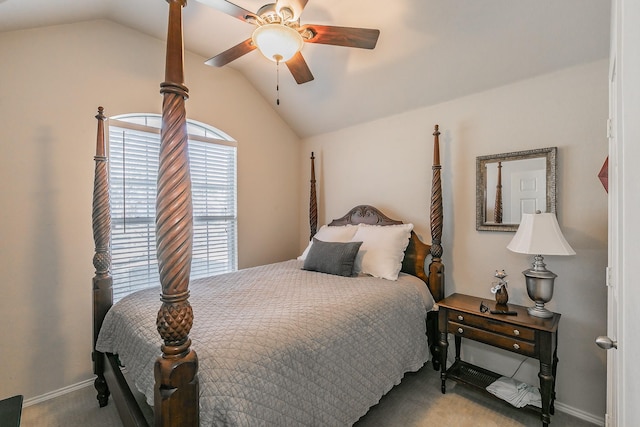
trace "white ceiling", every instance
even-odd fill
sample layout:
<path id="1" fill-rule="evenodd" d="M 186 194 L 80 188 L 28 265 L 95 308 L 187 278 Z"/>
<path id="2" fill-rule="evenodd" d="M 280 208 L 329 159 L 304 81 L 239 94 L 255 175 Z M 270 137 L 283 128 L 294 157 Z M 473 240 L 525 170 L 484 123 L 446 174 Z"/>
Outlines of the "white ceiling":
<path id="1" fill-rule="evenodd" d="M 227 65 L 239 71 L 255 86 L 299 136 L 304 137 L 328 132 L 366 121 L 441 102 L 570 66 L 608 57 L 609 43 L 610 0 L 387 0 L 309 0 L 301 18 L 301 24 L 308 23 L 381 29 L 380 37 L 374 51 L 306 43 L 302 52 L 315 78 L 312 82 L 297 86 L 285 66 L 280 69 L 280 105 L 276 106 L 276 65 L 254 51 Z M 160 39 L 165 39 L 168 6 L 165 0 L 0 0 L 0 32 L 93 19 L 109 19 Z M 183 12 L 185 48 L 207 59 L 250 37 L 252 26 L 194 0 L 190 0 Z M 268 0 L 234 0 L 237 5 L 256 12 Z"/>

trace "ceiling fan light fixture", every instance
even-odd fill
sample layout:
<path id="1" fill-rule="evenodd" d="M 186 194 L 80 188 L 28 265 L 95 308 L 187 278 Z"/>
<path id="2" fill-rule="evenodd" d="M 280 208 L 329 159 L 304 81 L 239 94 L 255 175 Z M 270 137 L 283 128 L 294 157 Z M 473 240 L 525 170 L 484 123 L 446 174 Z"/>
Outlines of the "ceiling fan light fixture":
<path id="1" fill-rule="evenodd" d="M 304 43 L 301 35 L 294 29 L 288 26 L 278 23 L 261 25 L 253 31 L 252 38 L 253 42 L 265 57 L 275 62 L 286 62 L 302 49 Z"/>

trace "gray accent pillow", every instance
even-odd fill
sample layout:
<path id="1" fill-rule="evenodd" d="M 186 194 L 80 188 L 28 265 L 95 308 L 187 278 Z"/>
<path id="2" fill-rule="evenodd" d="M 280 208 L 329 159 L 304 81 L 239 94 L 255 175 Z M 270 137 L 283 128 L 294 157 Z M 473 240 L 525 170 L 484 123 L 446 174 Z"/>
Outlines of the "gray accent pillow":
<path id="1" fill-rule="evenodd" d="M 362 242 L 349 242 L 345 243 L 339 242 L 326 242 L 313 238 L 313 242 L 306 257 L 303 268 L 304 270 L 315 271 L 330 274 L 350 277 L 354 275 L 354 267 L 355 259 Z"/>

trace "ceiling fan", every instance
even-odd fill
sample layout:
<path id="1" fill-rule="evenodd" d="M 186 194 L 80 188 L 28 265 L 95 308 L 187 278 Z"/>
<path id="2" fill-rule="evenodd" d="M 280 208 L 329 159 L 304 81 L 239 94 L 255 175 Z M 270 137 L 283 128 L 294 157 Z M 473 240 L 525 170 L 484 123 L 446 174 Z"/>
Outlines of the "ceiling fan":
<path id="1" fill-rule="evenodd" d="M 208 65 L 220 67 L 225 65 L 257 48 L 267 58 L 278 63 L 284 62 L 298 84 L 302 84 L 315 79 L 300 51 L 305 43 L 313 43 L 369 49 L 374 49 L 381 31 L 374 29 L 370 29 L 309 24 L 300 25 L 299 18 L 308 0 L 278 0 L 274 3 L 264 5 L 255 14 L 226 0 L 197 0 L 231 16 L 256 26 L 250 38 L 211 58 L 204 63 Z"/>

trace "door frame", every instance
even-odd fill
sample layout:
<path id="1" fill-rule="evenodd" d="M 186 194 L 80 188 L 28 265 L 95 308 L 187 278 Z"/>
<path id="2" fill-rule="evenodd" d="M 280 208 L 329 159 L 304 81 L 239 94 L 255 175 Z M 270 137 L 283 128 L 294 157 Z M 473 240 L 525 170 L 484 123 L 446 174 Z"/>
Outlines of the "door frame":
<path id="1" fill-rule="evenodd" d="M 640 3 L 636 0 L 612 0 L 611 54 L 615 61 L 615 119 L 611 124 L 615 145 L 610 144 L 609 173 L 610 253 L 610 278 L 617 293 L 618 311 L 610 314 L 618 336 L 610 337 L 618 342 L 618 349 L 609 351 L 610 357 L 615 358 L 615 370 L 608 379 L 614 394 L 607 396 L 607 414 L 605 418 L 610 426 L 633 426 L 640 418 L 640 407 L 637 403 L 640 393 L 640 366 L 637 362 L 637 356 L 640 352 L 640 340 L 632 338 L 639 324 L 640 290 L 638 283 L 638 266 L 640 262 L 640 188 L 640 120 L 640 35 Z"/>

